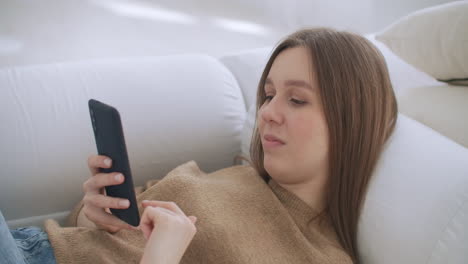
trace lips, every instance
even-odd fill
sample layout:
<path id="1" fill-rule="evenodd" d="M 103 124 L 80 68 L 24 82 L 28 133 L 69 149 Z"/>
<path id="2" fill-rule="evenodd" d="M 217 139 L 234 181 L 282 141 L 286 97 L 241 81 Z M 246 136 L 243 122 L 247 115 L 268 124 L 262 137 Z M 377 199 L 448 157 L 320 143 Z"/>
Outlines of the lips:
<path id="1" fill-rule="evenodd" d="M 269 151 L 268 152 L 278 148 L 284 145 L 284 141 L 283 141 L 277 137 L 270 134 L 266 134 L 263 136 L 262 145 L 265 151 Z"/>
<path id="2" fill-rule="evenodd" d="M 284 141 L 283 141 L 277 137 L 273 135 L 269 134 L 265 134 L 264 136 L 264 140 L 268 142 L 275 142 L 279 143 L 284 144 Z"/>

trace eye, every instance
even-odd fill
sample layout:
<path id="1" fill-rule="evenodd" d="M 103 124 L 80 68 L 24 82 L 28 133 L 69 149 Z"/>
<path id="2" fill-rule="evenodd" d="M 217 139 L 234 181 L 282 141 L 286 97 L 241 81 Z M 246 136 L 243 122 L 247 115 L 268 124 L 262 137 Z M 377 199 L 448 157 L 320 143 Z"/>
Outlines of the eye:
<path id="1" fill-rule="evenodd" d="M 268 101 L 272 100 L 273 96 L 266 96 L 265 99 L 265 101 Z"/>
<path id="2" fill-rule="evenodd" d="M 298 105 L 302 105 L 306 103 L 305 101 L 301 101 L 293 98 L 291 100 L 294 104 Z"/>

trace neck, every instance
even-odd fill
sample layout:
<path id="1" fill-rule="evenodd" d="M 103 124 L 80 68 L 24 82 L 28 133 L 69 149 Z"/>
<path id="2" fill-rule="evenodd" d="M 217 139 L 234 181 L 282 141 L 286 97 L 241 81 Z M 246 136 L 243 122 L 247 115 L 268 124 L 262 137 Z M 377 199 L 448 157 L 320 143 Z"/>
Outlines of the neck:
<path id="1" fill-rule="evenodd" d="M 314 177 L 305 181 L 293 183 L 285 183 L 281 182 L 281 179 L 275 181 L 281 186 L 285 189 L 294 194 L 306 203 L 312 208 L 318 212 L 325 210 L 326 200 L 325 191 L 326 177 Z"/>

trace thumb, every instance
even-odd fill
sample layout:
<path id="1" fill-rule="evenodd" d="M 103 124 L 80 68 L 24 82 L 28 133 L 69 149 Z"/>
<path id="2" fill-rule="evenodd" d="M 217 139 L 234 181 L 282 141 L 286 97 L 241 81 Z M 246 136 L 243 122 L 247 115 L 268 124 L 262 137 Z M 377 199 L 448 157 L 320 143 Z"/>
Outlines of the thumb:
<path id="1" fill-rule="evenodd" d="M 193 223 L 195 224 L 197 220 L 197 217 L 193 216 L 190 216 L 188 217 L 192 222 Z"/>

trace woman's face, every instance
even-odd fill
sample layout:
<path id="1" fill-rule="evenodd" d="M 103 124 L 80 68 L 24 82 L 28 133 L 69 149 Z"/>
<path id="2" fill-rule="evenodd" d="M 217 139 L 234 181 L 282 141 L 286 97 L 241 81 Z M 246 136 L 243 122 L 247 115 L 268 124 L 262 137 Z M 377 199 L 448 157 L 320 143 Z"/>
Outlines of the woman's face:
<path id="1" fill-rule="evenodd" d="M 327 171 L 328 139 L 328 131 L 319 96 L 319 89 L 314 70 L 308 51 L 303 47 L 294 47 L 282 51 L 275 59 L 270 70 L 264 86 L 266 98 L 257 115 L 257 122 L 264 152 L 264 167 L 272 178 L 283 183 L 298 183 L 310 180 L 317 175 L 322 175 L 326 178 Z"/>

